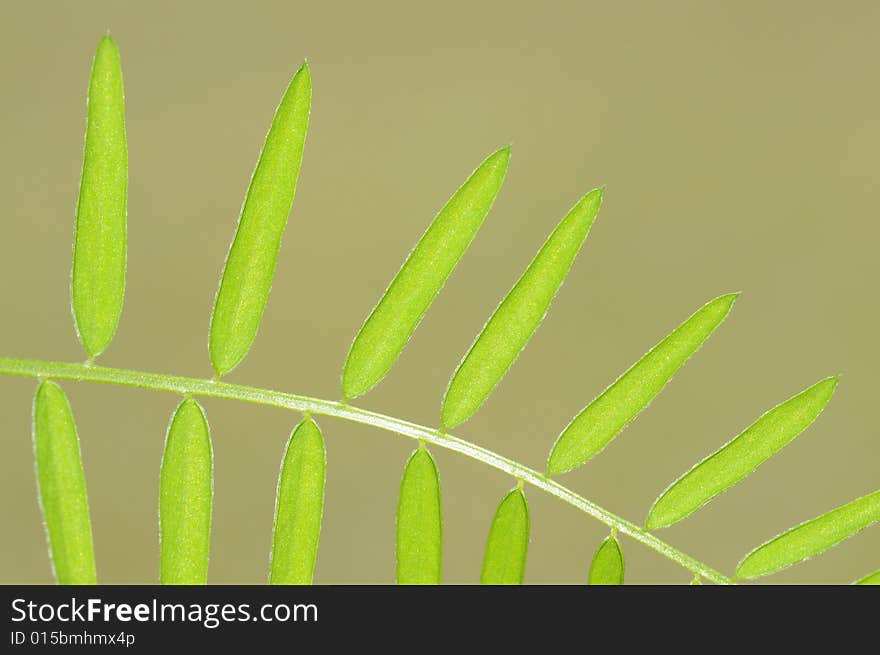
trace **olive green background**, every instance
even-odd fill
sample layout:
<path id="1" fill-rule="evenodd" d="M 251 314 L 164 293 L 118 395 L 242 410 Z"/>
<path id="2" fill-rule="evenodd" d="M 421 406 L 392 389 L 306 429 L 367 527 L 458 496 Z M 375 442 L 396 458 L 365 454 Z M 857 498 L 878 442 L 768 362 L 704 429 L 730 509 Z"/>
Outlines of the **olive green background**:
<path id="1" fill-rule="evenodd" d="M 485 155 L 511 141 L 514 150 L 507 182 L 476 240 L 387 379 L 357 404 L 429 425 L 438 425 L 440 399 L 448 378 L 480 327 L 558 220 L 583 192 L 607 184 L 601 215 L 544 325 L 488 402 L 457 434 L 537 468 L 567 421 L 639 356 L 706 300 L 733 289 L 744 291 L 730 318 L 665 391 L 602 455 L 560 481 L 615 512 L 641 523 L 653 499 L 669 482 L 776 404 L 828 374 L 844 374 L 835 398 L 813 427 L 750 478 L 687 520 L 658 535 L 728 574 L 745 552 L 783 529 L 880 487 L 880 444 L 876 428 L 878 191 L 880 8 L 875 2 L 570 2 L 314 3 L 282 2 L 6 2 L 0 27 L 0 198 L 0 355 L 82 361 L 69 309 L 69 271 L 89 68 L 95 44 L 109 28 L 120 46 L 125 76 L 130 165 L 129 258 L 126 305 L 116 338 L 100 362 L 105 365 L 210 377 L 206 330 L 217 281 L 257 153 L 282 90 L 305 56 L 315 81 L 312 120 L 299 187 L 267 311 L 251 354 L 227 380 L 337 399 L 341 365 L 355 331 L 434 214 Z M 157 485 L 165 428 L 178 399 L 164 393 L 64 382 L 78 420 L 92 512 L 100 582 L 149 583 L 158 580 Z M 328 484 L 317 583 L 384 583 L 394 579 L 394 515 L 400 474 L 413 442 L 366 427 L 319 418 L 328 446 Z M 299 417 L 284 411 L 210 399 L 203 402 L 213 431 L 216 465 L 212 583 L 257 583 L 266 581 L 276 478 L 284 442 Z M 0 377 L 0 517 L 0 582 L 45 583 L 52 581 L 35 490 L 30 429 L 33 380 Z M 497 470 L 435 448 L 443 486 L 445 582 L 476 583 L 491 514 L 513 482 Z M 583 583 L 594 548 L 608 532 L 601 524 L 537 490 L 526 488 L 533 517 L 527 583 Z M 773 582 L 848 582 L 880 566 L 880 526 L 822 556 L 768 579 Z M 687 571 L 625 538 L 628 582 L 688 583 Z"/>

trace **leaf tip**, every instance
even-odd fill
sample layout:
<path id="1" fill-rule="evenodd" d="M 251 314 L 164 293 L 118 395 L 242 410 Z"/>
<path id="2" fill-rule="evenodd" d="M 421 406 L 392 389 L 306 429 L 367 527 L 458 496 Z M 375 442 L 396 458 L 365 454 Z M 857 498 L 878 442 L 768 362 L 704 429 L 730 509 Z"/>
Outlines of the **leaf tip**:
<path id="1" fill-rule="evenodd" d="M 605 190 L 605 185 L 595 188 L 583 195 L 575 206 L 575 208 L 580 210 L 581 220 L 585 220 L 591 225 L 597 216 L 602 204 Z"/>
<path id="2" fill-rule="evenodd" d="M 814 392 L 825 397 L 825 404 L 829 403 L 841 379 L 841 374 L 835 374 L 822 379 L 807 390 Z"/>
<path id="3" fill-rule="evenodd" d="M 108 57 L 118 60 L 119 58 L 119 51 L 118 46 L 109 31 L 99 40 L 96 50 L 96 59 Z"/>
<path id="4" fill-rule="evenodd" d="M 292 91 L 295 89 L 299 89 L 307 96 L 309 104 L 310 102 L 312 91 L 312 85 L 309 60 L 306 57 L 291 79 L 288 85 L 288 91 Z"/>
<path id="5" fill-rule="evenodd" d="M 836 375 L 828 376 L 815 385 L 816 387 L 820 387 L 822 392 L 826 397 L 825 404 L 829 403 L 834 394 L 842 376 L 841 374 L 834 374 Z"/>
<path id="6" fill-rule="evenodd" d="M 729 312 L 741 295 L 741 290 L 720 295 L 709 303 L 714 305 L 716 304 L 722 308 L 725 315 Z"/>
<path id="7" fill-rule="evenodd" d="M 509 144 L 498 149 L 489 156 L 486 161 L 488 163 L 499 163 L 502 168 L 506 171 L 507 167 L 508 167 L 512 149 L 512 144 Z"/>
<path id="8" fill-rule="evenodd" d="M 708 316 L 712 316 L 716 326 L 721 324 L 731 312 L 734 305 L 741 295 L 741 291 L 737 291 L 723 294 L 709 301 L 698 312 Z"/>

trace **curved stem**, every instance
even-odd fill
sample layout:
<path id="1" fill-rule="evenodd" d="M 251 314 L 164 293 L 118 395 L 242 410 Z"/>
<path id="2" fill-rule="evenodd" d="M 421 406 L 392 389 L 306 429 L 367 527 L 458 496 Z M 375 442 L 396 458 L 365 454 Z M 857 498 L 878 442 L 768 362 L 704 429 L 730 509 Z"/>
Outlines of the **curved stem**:
<path id="1" fill-rule="evenodd" d="M 65 379 L 118 385 L 190 395 L 232 399 L 332 417 L 372 426 L 460 453 L 506 473 L 564 501 L 621 533 L 625 534 L 703 578 L 719 584 L 731 584 L 733 580 L 654 536 L 635 524 L 622 518 L 599 506 L 539 472 L 479 446 L 441 431 L 339 402 L 211 380 L 143 372 L 84 364 L 8 358 L 0 357 L 0 374 L 39 378 Z"/>

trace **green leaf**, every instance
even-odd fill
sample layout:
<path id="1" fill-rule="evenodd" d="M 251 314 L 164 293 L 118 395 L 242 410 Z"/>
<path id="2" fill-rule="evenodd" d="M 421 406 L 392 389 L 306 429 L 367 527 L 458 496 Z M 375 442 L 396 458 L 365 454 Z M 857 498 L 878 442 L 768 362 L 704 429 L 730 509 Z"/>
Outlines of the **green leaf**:
<path id="1" fill-rule="evenodd" d="M 266 305 L 273 280 L 283 234 L 291 210 L 301 165 L 309 117 L 312 88 L 309 67 L 305 62 L 291 81 L 278 107 L 250 183 L 233 240 L 226 261 L 212 313 L 209 344 L 212 363 L 218 377 L 228 373 L 242 361 L 253 343 Z"/>
<path id="2" fill-rule="evenodd" d="M 342 391 L 345 398 L 352 399 L 365 393 L 377 384 L 391 369 L 423 317 L 472 241 L 489 211 L 504 181 L 510 158 L 510 147 L 504 147 L 484 160 L 439 212 L 412 251 L 355 337 L 345 363 L 342 376 Z"/>
<path id="3" fill-rule="evenodd" d="M 666 489 L 654 503 L 647 518 L 646 525 L 648 530 L 669 526 L 686 517 L 717 496 L 746 477 L 800 434 L 816 419 L 831 399 L 839 379 L 837 376 L 826 378 L 767 412 L 740 434 L 714 453 L 700 462 Z"/>
<path id="4" fill-rule="evenodd" d="M 487 541 L 481 574 L 481 584 L 490 585 L 519 585 L 523 583 L 529 536 L 529 518 L 528 505 L 524 494 L 518 486 L 504 496 L 493 518 Z"/>
<path id="5" fill-rule="evenodd" d="M 581 466 L 601 452 L 662 390 L 683 365 L 702 345 L 727 316 L 739 294 L 733 293 L 720 296 L 698 310 L 634 364 L 574 418 L 555 441 L 548 459 L 548 475 L 557 475 Z"/>
<path id="6" fill-rule="evenodd" d="M 590 585 L 624 585 L 624 576 L 625 566 L 623 554 L 617 539 L 612 535 L 603 540 L 596 552 L 592 561 L 588 581 Z"/>
<path id="7" fill-rule="evenodd" d="M 397 515 L 397 584 L 440 584 L 442 567 L 442 517 L 439 475 L 435 461 L 424 446 L 420 446 L 407 461 L 401 484 Z"/>
<path id="8" fill-rule="evenodd" d="M 877 570 L 858 580 L 852 584 L 859 585 L 880 585 L 880 570 Z"/>
<path id="9" fill-rule="evenodd" d="M 585 195 L 559 223 L 521 277 L 494 312 L 455 371 L 443 399 L 441 416 L 443 427 L 450 430 L 470 418 L 483 404 L 518 356 L 540 324 L 589 232 L 601 205 L 603 189 L 596 189 Z"/>
<path id="10" fill-rule="evenodd" d="M 98 45 L 92 68 L 88 96 L 87 124 L 82 172 L 76 218 L 71 290 L 74 319 L 79 339 L 91 358 L 106 350 L 117 329 L 124 301 L 126 256 L 127 152 L 125 125 L 123 84 L 119 53 L 109 34 Z"/>
<path id="11" fill-rule="evenodd" d="M 69 403 L 62 389 L 53 381 L 45 381 L 39 387 L 35 396 L 33 412 L 34 441 L 39 498 L 44 517 L 55 578 L 61 585 L 96 584 L 96 573 L 92 535 L 85 479 L 82 464 L 76 427 Z"/>
<path id="12" fill-rule="evenodd" d="M 313 419 L 305 418 L 293 431 L 286 446 L 277 489 L 272 551 L 270 561 L 270 584 L 299 585 L 312 584 L 321 529 L 326 471 L 326 458 L 324 441 L 320 429 Z"/>
<path id="13" fill-rule="evenodd" d="M 847 539 L 874 523 L 880 521 L 880 489 L 790 529 L 750 552 L 739 564 L 736 570 L 736 577 L 742 579 L 754 578 L 770 574 L 817 555 Z"/>
<path id="14" fill-rule="evenodd" d="M 160 526 L 160 583 L 167 585 L 204 585 L 207 581 L 211 534 L 213 486 L 213 462 L 212 445 L 207 420 L 199 403 L 192 399 L 186 399 L 179 404 L 169 424 L 161 466 L 159 510 Z"/>

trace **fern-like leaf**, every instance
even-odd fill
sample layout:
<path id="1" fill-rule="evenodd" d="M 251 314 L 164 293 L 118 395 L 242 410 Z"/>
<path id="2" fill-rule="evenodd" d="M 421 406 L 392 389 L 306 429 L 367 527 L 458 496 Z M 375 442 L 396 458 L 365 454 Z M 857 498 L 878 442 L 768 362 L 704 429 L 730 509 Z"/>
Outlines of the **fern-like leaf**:
<path id="1" fill-rule="evenodd" d="M 770 574 L 817 555 L 851 537 L 872 524 L 880 521 L 880 490 L 877 490 L 788 530 L 750 552 L 737 566 L 736 577 L 742 579 L 754 578 Z"/>
<path id="2" fill-rule="evenodd" d="M 503 497 L 494 515 L 487 540 L 480 580 L 483 585 L 519 585 L 523 583 L 530 529 L 530 521 L 527 501 L 521 488 L 516 487 Z"/>
<path id="3" fill-rule="evenodd" d="M 739 294 L 734 293 L 718 297 L 702 307 L 640 359 L 574 418 L 558 437 L 551 450 L 547 466 L 548 475 L 557 475 L 581 466 L 601 452 L 662 390 L 680 368 L 702 345 L 727 316 Z"/>
<path id="4" fill-rule="evenodd" d="M 435 461 L 427 449 L 422 444 L 407 461 L 401 483 L 397 515 L 396 538 L 397 566 L 397 584 L 440 584 L 442 572 L 442 513 L 439 474 Z"/>
<path id="5" fill-rule="evenodd" d="M 615 536 L 611 535 L 602 541 L 595 554 L 591 564 L 588 581 L 589 585 L 620 585 L 624 584 L 625 563 L 623 553 Z"/>
<path id="6" fill-rule="evenodd" d="M 816 419 L 831 399 L 838 382 L 839 377 L 828 377 L 767 412 L 743 432 L 714 453 L 700 462 L 663 492 L 650 509 L 646 524 L 647 529 L 666 527 L 686 517 L 709 501 L 746 477 L 800 434 Z"/>
<path id="7" fill-rule="evenodd" d="M 306 62 L 293 77 L 277 109 L 249 186 L 232 244 L 229 250 L 212 312 L 209 339 L 211 361 L 218 376 L 227 374 L 243 360 L 255 339 L 266 305 L 274 276 L 282 238 L 294 199 L 308 126 L 312 88 L 309 68 Z"/>
<path id="8" fill-rule="evenodd" d="M 76 329 L 80 340 L 90 357 L 95 357 L 107 348 L 117 329 L 124 301 L 127 242 L 126 225 L 128 168 L 124 108 L 123 82 L 118 48 L 109 35 L 102 38 L 97 48 L 91 73 L 88 97 L 87 125 L 82 172 L 76 218 L 71 286 L 72 307 Z"/>
<path id="9" fill-rule="evenodd" d="M 441 417 L 444 428 L 451 429 L 467 420 L 479 409 L 512 365 L 541 323 L 583 244 L 598 213 L 602 201 L 603 189 L 596 189 L 582 197 L 556 227 L 518 281 L 495 310 L 454 372 L 442 402 Z"/>
<path id="10" fill-rule="evenodd" d="M 160 583 L 171 585 L 205 585 L 207 580 L 210 549 L 213 493 L 213 454 L 209 428 L 204 412 L 198 402 L 187 398 L 177 408 L 169 425 L 161 467 L 159 512 L 160 522 Z"/>
<path id="11" fill-rule="evenodd" d="M 270 584 L 302 585 L 311 584 L 313 579 L 321 528 L 326 471 L 326 456 L 323 436 L 316 422 L 310 418 L 305 418 L 293 431 L 286 445 L 277 487 L 272 549 L 270 559 Z"/>
<path id="12" fill-rule="evenodd" d="M 58 583 L 64 585 L 85 585 L 97 583 L 92 533 L 86 487 L 76 426 L 69 402 L 60 386 L 48 379 L 40 385 L 35 396 L 33 411 L 34 444 L 39 498 L 44 518 L 53 569 Z"/>
<path id="13" fill-rule="evenodd" d="M 504 147 L 486 158 L 442 208 L 418 242 L 357 334 L 348 353 L 342 373 L 342 391 L 345 398 L 352 399 L 364 394 L 381 381 L 395 363 L 423 317 L 471 243 L 489 211 L 504 181 L 510 158 L 510 147 Z"/>

